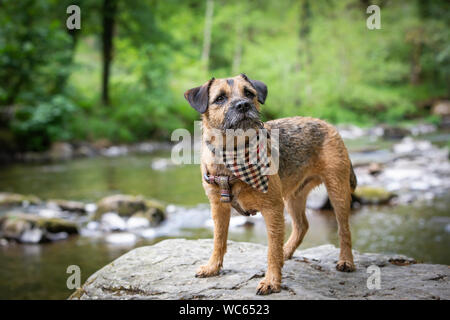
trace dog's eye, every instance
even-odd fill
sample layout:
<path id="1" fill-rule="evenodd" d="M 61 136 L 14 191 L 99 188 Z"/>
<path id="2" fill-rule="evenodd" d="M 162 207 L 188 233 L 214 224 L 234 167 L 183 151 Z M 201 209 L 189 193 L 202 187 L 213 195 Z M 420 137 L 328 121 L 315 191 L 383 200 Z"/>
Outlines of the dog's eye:
<path id="1" fill-rule="evenodd" d="M 224 95 L 219 95 L 221 96 L 217 97 L 215 101 L 214 102 L 214 103 L 218 103 L 219 104 L 224 102 L 226 98 L 225 97 Z"/>
<path id="2" fill-rule="evenodd" d="M 245 89 L 244 93 L 247 98 L 252 99 L 256 96 L 250 91 L 246 89 Z"/>

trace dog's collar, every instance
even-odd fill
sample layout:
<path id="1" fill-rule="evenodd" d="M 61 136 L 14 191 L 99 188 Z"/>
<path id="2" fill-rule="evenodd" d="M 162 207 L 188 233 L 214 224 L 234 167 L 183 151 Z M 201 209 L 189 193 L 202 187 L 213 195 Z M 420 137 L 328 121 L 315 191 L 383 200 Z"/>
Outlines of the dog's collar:
<path id="1" fill-rule="evenodd" d="M 231 189 L 232 185 L 239 179 L 236 176 L 220 175 L 219 176 L 209 175 L 206 172 L 203 177 L 206 182 L 210 184 L 214 184 L 219 186 L 220 188 L 220 193 L 221 199 L 220 197 L 221 202 L 229 203 L 232 199 Z"/>
<path id="2" fill-rule="evenodd" d="M 257 210 L 252 209 L 245 211 L 239 204 L 233 196 L 231 190 L 233 184 L 239 179 L 235 176 L 229 176 L 223 175 L 219 176 L 209 175 L 206 172 L 203 177 L 206 182 L 210 184 L 214 184 L 220 186 L 220 194 L 221 196 L 220 201 L 226 203 L 230 203 L 235 210 L 242 215 L 246 216 L 255 215 L 257 212 Z"/>

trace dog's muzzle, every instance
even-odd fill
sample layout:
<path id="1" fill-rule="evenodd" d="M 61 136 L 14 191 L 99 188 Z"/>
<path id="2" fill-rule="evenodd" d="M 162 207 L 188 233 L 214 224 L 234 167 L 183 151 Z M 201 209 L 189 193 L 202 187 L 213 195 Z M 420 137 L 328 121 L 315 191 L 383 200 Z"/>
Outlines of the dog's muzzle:
<path id="1" fill-rule="evenodd" d="M 250 110 L 252 106 L 251 105 L 248 101 L 242 100 L 236 103 L 234 107 L 238 112 L 244 113 Z"/>
<path id="2" fill-rule="evenodd" d="M 239 100 L 233 103 L 226 113 L 224 119 L 223 125 L 223 129 L 242 129 L 259 128 L 261 125 L 260 115 L 258 111 L 252 102 L 248 100 L 244 99 L 243 100 Z"/>

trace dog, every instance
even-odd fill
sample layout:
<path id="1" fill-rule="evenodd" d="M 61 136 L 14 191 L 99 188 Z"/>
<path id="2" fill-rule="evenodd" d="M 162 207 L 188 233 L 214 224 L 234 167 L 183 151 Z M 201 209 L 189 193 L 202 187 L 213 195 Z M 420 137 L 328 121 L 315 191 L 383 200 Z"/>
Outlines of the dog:
<path id="1" fill-rule="evenodd" d="M 349 272 L 355 270 L 352 252 L 351 234 L 349 226 L 349 218 L 352 193 L 356 187 L 357 182 L 347 150 L 341 137 L 333 126 L 319 119 L 298 116 L 274 120 L 263 123 L 260 118 L 260 108 L 265 102 L 268 93 L 267 86 L 261 81 L 249 79 L 244 73 L 232 78 L 218 79 L 213 78 L 203 85 L 186 91 L 184 95 L 191 106 L 202 115 L 202 124 L 201 172 L 203 177 L 203 187 L 210 202 L 214 227 L 214 248 L 208 263 L 197 270 L 196 277 L 209 277 L 218 275 L 221 268 L 226 250 L 231 207 L 237 208 L 239 213 L 247 215 L 261 212 L 266 224 L 268 239 L 268 266 L 264 277 L 258 285 L 256 292 L 259 296 L 281 291 L 282 269 L 285 260 L 290 259 L 297 248 L 301 243 L 308 229 L 308 223 L 305 213 L 306 200 L 309 192 L 318 185 L 324 183 L 336 216 L 340 241 L 340 254 L 336 267 L 338 271 Z M 262 129 L 270 130 L 278 129 L 279 149 L 278 171 L 274 174 L 265 176 L 268 182 L 266 193 L 237 178 L 231 169 L 223 163 L 218 163 L 214 150 L 215 142 L 213 131 L 222 133 L 225 138 L 227 130 L 238 129 Z M 292 218 L 292 233 L 284 246 L 284 207 Z"/>

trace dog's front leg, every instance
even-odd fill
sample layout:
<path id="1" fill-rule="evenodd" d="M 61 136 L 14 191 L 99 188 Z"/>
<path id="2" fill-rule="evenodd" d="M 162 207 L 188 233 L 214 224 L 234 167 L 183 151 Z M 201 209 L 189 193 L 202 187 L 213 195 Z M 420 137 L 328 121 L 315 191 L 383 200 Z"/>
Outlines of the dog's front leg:
<path id="1" fill-rule="evenodd" d="M 281 279 L 282 278 L 281 271 L 284 263 L 283 252 L 284 230 L 284 212 L 283 214 L 284 206 L 280 200 L 280 203 L 274 204 L 267 208 L 261 210 L 261 212 L 265 220 L 268 237 L 268 268 L 264 278 L 259 284 L 257 288 L 257 295 L 265 295 L 281 291 Z"/>
<path id="2" fill-rule="evenodd" d="M 223 203 L 218 200 L 211 200 L 211 204 L 212 216 L 214 223 L 214 248 L 211 256 L 208 263 L 197 270 L 196 277 L 208 277 L 217 275 L 219 272 L 223 262 L 223 258 L 225 254 L 227 245 L 227 240 L 230 217 L 231 206 L 227 203 Z"/>

